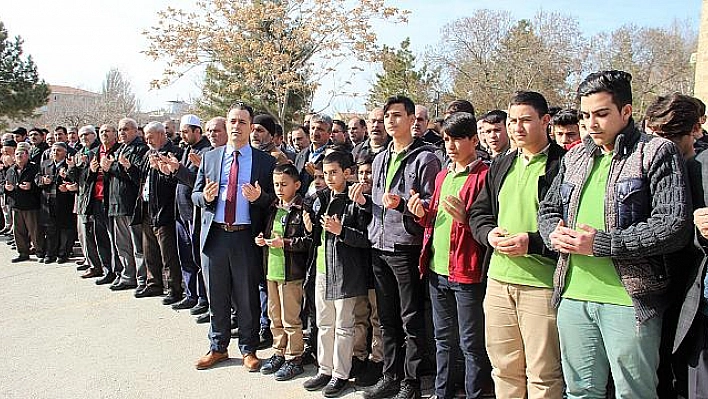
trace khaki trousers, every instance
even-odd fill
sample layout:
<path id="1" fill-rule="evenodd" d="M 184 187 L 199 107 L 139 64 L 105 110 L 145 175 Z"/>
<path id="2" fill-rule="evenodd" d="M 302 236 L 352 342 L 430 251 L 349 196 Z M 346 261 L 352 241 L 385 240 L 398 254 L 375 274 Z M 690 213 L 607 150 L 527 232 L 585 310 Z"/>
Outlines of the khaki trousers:
<path id="1" fill-rule="evenodd" d="M 552 289 L 504 283 L 489 278 L 484 302 L 486 347 L 493 368 L 492 375 L 494 381 L 496 397 L 500 399 L 511 398 L 522 398 L 535 399 L 540 398 L 561 399 L 563 394 L 563 378 L 561 368 L 560 346 L 556 320 L 556 310 L 551 307 Z"/>
<path id="2" fill-rule="evenodd" d="M 279 282 L 267 280 L 268 302 L 268 314 L 271 321 L 270 327 L 273 337 L 273 347 L 277 355 L 283 356 L 288 360 L 301 356 L 304 349 L 304 344 L 302 326 L 302 321 L 300 317 L 300 313 L 303 297 L 303 280 L 299 280 L 283 282 Z"/>
<path id="3" fill-rule="evenodd" d="M 354 347 L 353 352 L 353 356 L 363 361 L 369 356 L 369 351 L 367 345 L 368 328 L 372 326 L 371 356 L 371 360 L 378 363 L 383 361 L 383 347 L 381 331 L 378 314 L 375 289 L 368 289 L 368 296 L 357 297 L 354 311 L 355 317 Z"/>
<path id="4" fill-rule="evenodd" d="M 318 334 L 318 348 L 317 355 L 319 366 L 319 373 L 343 379 L 348 379 L 351 369 L 354 339 L 354 327 L 355 321 L 354 312 L 356 297 L 333 300 L 325 300 L 326 284 L 326 276 L 317 272 L 315 283 L 315 303 L 317 316 Z"/>

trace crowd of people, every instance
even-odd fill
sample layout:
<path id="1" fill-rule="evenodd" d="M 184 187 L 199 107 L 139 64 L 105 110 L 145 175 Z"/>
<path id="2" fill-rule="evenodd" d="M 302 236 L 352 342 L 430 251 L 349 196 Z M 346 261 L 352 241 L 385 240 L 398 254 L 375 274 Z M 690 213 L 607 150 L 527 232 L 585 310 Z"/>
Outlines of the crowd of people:
<path id="1" fill-rule="evenodd" d="M 68 262 L 78 238 L 84 258 L 77 267 L 85 278 L 116 291 L 133 290 L 136 298 L 163 296 L 162 304 L 194 314 L 198 323 L 209 323 L 209 351 L 195 362 L 198 370 L 208 369 L 228 358 L 230 340 L 237 337 L 244 368 L 285 382 L 302 374 L 307 363 L 317 366 L 317 375 L 302 382 L 305 389 L 338 398 L 353 384 L 364 387 L 363 398 L 420 398 L 421 375 L 435 375 L 434 397 L 561 398 L 708 398 L 708 284 L 704 268 L 708 241 L 708 160 L 705 106 L 699 99 L 676 93 L 658 97 L 639 122 L 633 119 L 631 75 L 621 71 L 601 71 L 589 75 L 578 87 L 579 110 L 552 108 L 540 92 L 522 91 L 511 94 L 507 110 L 492 110 L 477 117 L 473 105 L 464 99 L 450 102 L 443 118 L 430 120 L 427 108 L 397 95 L 363 117 L 342 121 L 314 112 L 287 133 L 273 115 L 257 114 L 247 103 L 233 103 L 226 116 L 204 122 L 194 114 L 182 115 L 177 132 L 172 121 L 142 125 L 129 118 L 96 127 L 15 130 L 2 136 L 3 231 L 18 254 L 12 261 Z M 259 359 L 257 350 L 275 349 L 271 358 Z"/>

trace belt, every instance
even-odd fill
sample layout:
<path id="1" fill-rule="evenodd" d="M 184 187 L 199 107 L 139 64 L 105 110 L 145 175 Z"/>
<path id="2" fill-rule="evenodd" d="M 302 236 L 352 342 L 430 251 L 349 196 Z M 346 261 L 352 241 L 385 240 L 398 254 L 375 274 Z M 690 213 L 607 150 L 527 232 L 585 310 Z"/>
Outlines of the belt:
<path id="1" fill-rule="evenodd" d="M 252 225 L 248 224 L 230 225 L 222 223 L 213 222 L 212 225 L 226 232 L 234 232 L 248 230 L 252 227 L 250 226 Z"/>

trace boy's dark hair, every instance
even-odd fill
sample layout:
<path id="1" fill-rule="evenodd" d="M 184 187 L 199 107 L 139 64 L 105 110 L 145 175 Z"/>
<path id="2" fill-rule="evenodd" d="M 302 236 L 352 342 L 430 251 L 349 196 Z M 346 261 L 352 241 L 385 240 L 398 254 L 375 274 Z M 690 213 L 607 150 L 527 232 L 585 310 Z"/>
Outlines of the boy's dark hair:
<path id="1" fill-rule="evenodd" d="M 573 109 L 564 109 L 559 111 L 552 117 L 551 122 L 551 126 L 562 126 L 577 125 L 579 122 L 579 115 L 577 110 Z"/>
<path id="2" fill-rule="evenodd" d="M 699 116 L 704 116 L 706 112 L 706 106 L 704 102 L 697 97 L 693 97 L 693 98 L 696 102 L 698 108 Z"/>
<path id="3" fill-rule="evenodd" d="M 627 104 L 632 104 L 632 89 L 631 87 L 632 75 L 628 72 L 616 70 L 607 70 L 593 73 L 587 76 L 583 82 L 578 86 L 577 93 L 578 99 L 594 94 L 603 92 L 611 94 L 613 99 L 613 103 L 621 110 Z"/>
<path id="4" fill-rule="evenodd" d="M 513 105 L 527 105 L 532 107 L 538 113 L 539 117 L 543 117 L 545 115 L 549 113 L 548 103 L 543 95 L 537 92 L 531 91 L 516 91 L 512 96 L 509 103 L 509 108 Z"/>
<path id="5" fill-rule="evenodd" d="M 648 108 L 645 115 L 646 121 L 646 125 L 658 135 L 667 138 L 691 134 L 695 125 L 699 123 L 700 116 L 699 107 L 694 98 L 690 96 L 675 93 L 668 96 L 662 96 L 657 98 Z"/>
<path id="6" fill-rule="evenodd" d="M 335 151 L 325 156 L 323 160 L 323 164 L 329 164 L 336 163 L 343 169 L 341 170 L 351 169 L 353 165 L 353 156 L 349 153 L 339 151 Z"/>
<path id="7" fill-rule="evenodd" d="M 275 129 L 274 136 L 277 137 L 283 137 L 284 132 L 283 131 L 283 127 L 281 124 L 277 123 L 275 125 Z"/>
<path id="8" fill-rule="evenodd" d="M 469 101 L 462 99 L 457 99 L 449 103 L 446 110 L 446 113 L 451 114 L 462 112 L 471 113 L 474 117 L 475 113 L 474 107 Z"/>
<path id="9" fill-rule="evenodd" d="M 388 98 L 383 108 L 384 115 L 392 105 L 397 104 L 403 104 L 406 111 L 407 115 L 411 115 L 415 114 L 415 105 L 413 101 L 409 98 L 401 95 L 398 95 Z"/>
<path id="10" fill-rule="evenodd" d="M 248 112 L 251 120 L 252 121 L 254 117 L 254 111 L 252 107 L 244 102 L 239 101 L 234 103 L 230 106 L 229 111 L 234 110 L 244 110 Z"/>
<path id="11" fill-rule="evenodd" d="M 273 171 L 273 175 L 280 175 L 282 174 L 290 176 L 295 182 L 300 181 L 300 176 L 296 168 L 293 164 L 289 163 L 284 163 L 286 164 L 281 164 L 276 166 Z"/>
<path id="12" fill-rule="evenodd" d="M 559 112 L 563 110 L 563 108 L 558 106 L 549 106 L 549 115 L 552 117 L 559 113 Z"/>
<path id="13" fill-rule="evenodd" d="M 483 115 L 480 119 L 484 122 L 491 124 L 506 123 L 507 115 L 506 111 L 498 110 L 492 110 Z"/>
<path id="14" fill-rule="evenodd" d="M 442 133 L 454 138 L 473 138 L 477 133 L 477 122 L 474 116 L 467 112 L 457 112 L 452 114 L 443 122 L 442 129 Z"/>
<path id="15" fill-rule="evenodd" d="M 367 151 L 362 151 L 357 154 L 357 157 L 355 161 L 356 165 L 363 165 L 372 164 L 374 159 L 374 155 L 371 152 Z"/>

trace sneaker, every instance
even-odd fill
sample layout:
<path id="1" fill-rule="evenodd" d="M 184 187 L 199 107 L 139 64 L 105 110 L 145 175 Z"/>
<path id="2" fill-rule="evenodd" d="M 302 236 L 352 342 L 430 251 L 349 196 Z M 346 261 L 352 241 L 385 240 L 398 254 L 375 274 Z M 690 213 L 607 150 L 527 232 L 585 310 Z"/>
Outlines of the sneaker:
<path id="1" fill-rule="evenodd" d="M 368 361 L 366 364 L 366 368 L 359 373 L 356 377 L 355 382 L 356 385 L 362 387 L 367 387 L 371 386 L 375 384 L 381 379 L 382 375 L 383 362 Z"/>
<path id="2" fill-rule="evenodd" d="M 275 354 L 265 361 L 260 370 L 262 374 L 267 375 L 272 374 L 281 369 L 281 368 L 285 362 L 285 357 Z"/>
<path id="3" fill-rule="evenodd" d="M 421 399 L 421 393 L 419 383 L 416 383 L 407 381 L 403 381 L 400 386 L 400 389 L 394 398 L 395 399 Z"/>
<path id="4" fill-rule="evenodd" d="M 336 377 L 332 377 L 329 383 L 324 387 L 322 391 L 324 396 L 328 398 L 335 398 L 340 396 L 347 387 L 349 381 L 345 379 L 340 379 Z"/>
<path id="5" fill-rule="evenodd" d="M 363 373 L 366 367 L 367 361 L 365 360 L 361 360 L 357 357 L 353 356 L 349 376 L 350 379 L 358 377 L 361 373 Z"/>
<path id="6" fill-rule="evenodd" d="M 302 359 L 300 357 L 296 357 L 296 358 L 286 361 L 282 367 L 277 371 L 276 371 L 274 376 L 276 381 L 286 381 L 291 379 L 298 375 L 303 374 L 304 370 L 302 363 Z"/>
<path id="7" fill-rule="evenodd" d="M 400 390 L 401 386 L 400 380 L 395 379 L 391 377 L 384 375 L 374 386 L 364 391 L 363 395 L 364 399 L 382 399 L 391 397 L 398 394 Z"/>
<path id="8" fill-rule="evenodd" d="M 317 375 L 309 379 L 302 384 L 304 388 L 309 391 L 315 391 L 321 389 L 327 385 L 331 381 L 332 377 L 329 375 L 318 373 Z"/>

